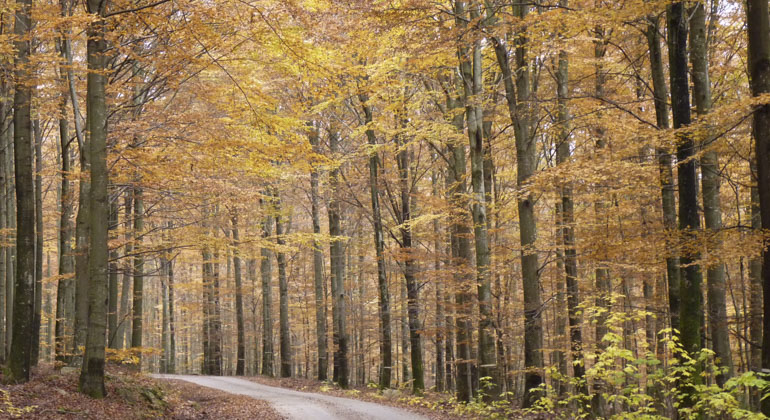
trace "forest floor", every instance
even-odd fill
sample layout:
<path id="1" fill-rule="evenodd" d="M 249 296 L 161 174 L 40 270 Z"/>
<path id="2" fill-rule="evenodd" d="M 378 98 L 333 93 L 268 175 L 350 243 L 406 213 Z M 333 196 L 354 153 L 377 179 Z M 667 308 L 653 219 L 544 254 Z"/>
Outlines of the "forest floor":
<path id="1" fill-rule="evenodd" d="M 79 370 L 73 369 L 56 370 L 50 365 L 42 365 L 34 369 L 32 380 L 26 384 L 14 385 L 0 384 L 0 419 L 128 420 L 158 418 L 178 420 L 216 420 L 221 419 L 236 420 L 257 419 L 272 420 L 283 419 L 266 401 L 210 389 L 179 381 L 160 381 L 118 366 L 109 366 L 106 378 L 107 398 L 96 400 L 79 393 L 77 389 Z"/>

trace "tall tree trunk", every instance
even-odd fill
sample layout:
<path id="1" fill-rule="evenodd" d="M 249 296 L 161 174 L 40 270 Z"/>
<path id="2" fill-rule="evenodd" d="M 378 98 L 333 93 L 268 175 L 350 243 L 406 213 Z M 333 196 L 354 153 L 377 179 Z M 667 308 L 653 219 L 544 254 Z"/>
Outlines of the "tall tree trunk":
<path id="1" fill-rule="evenodd" d="M 126 226 L 125 231 L 125 242 L 122 283 L 121 287 L 120 306 L 120 317 L 117 330 L 117 347 L 122 349 L 130 345 L 130 336 L 131 328 L 129 328 L 131 320 L 131 303 L 129 299 L 131 292 L 132 278 L 131 273 L 133 265 L 133 233 L 131 227 L 133 215 L 133 200 L 131 187 L 125 191 L 124 202 L 124 217 Z"/>
<path id="2" fill-rule="evenodd" d="M 717 359 L 716 364 L 727 370 L 716 375 L 717 384 L 721 386 L 733 375 L 732 355 L 730 345 L 725 292 L 726 288 L 724 264 L 720 262 L 707 267 L 707 280 L 708 322 L 713 350 Z M 704 3 L 695 3 L 690 22 L 690 57 L 692 62 L 693 98 L 696 111 L 699 116 L 706 116 L 712 109 L 711 90 L 709 76 L 709 63 L 706 27 L 706 15 Z M 701 181 L 705 226 L 714 239 L 709 245 L 710 252 L 718 254 L 721 243 L 722 215 L 720 201 L 720 174 L 718 153 L 709 144 L 714 140 L 707 137 L 700 140 L 705 150 L 701 158 Z"/>
<path id="3" fill-rule="evenodd" d="M 534 198 L 531 194 L 518 198 L 518 208 L 520 223 L 520 234 L 524 311 L 525 396 L 523 402 L 524 407 L 531 407 L 540 395 L 533 391 L 542 384 L 543 357 L 542 352 L 543 342 L 542 319 L 540 315 L 541 305 L 538 256 L 534 248 L 536 239 L 536 222 L 534 208 Z M 531 96 L 531 77 L 529 67 L 529 57 L 525 27 L 521 27 L 514 41 L 515 53 L 515 73 L 511 70 L 508 50 L 500 38 L 490 37 L 501 72 L 509 114 L 514 128 L 517 162 L 517 184 L 520 188 L 525 187 L 536 168 L 537 147 L 532 130 L 532 122 L 534 107 Z M 530 4 L 513 4 L 513 14 L 524 21 L 529 12 Z"/>
<path id="4" fill-rule="evenodd" d="M 11 180 L 8 175 L 9 171 L 8 164 L 8 156 L 10 149 L 6 141 L 7 136 L 3 134 L 8 129 L 7 118 L 9 111 L 8 100 L 0 100 L 0 128 L 2 128 L 2 132 L 0 132 L 0 230 L 4 232 L 0 238 L 3 244 L 0 248 L 0 362 L 5 364 L 8 345 L 6 338 L 7 327 L 6 312 L 6 295 L 8 291 L 7 284 L 7 257 L 10 253 L 9 238 L 7 233 L 7 216 L 9 212 L 7 205 L 8 200 L 7 196 L 10 190 L 9 185 Z M 6 82 L 3 78 L 1 86 L 3 95 L 6 91 Z M 0 29 L 2 26 L 2 22 L 0 22 Z"/>
<path id="5" fill-rule="evenodd" d="M 535 391 L 542 383 L 543 356 L 542 354 L 543 340 L 538 254 L 535 248 L 536 236 L 536 223 L 534 207 L 534 196 L 529 194 L 518 199 L 518 208 L 520 223 L 521 260 L 524 302 L 525 358 L 525 390 L 524 407 L 531 407 L 540 395 Z M 537 146 L 532 130 L 534 107 L 531 96 L 528 44 L 526 36 L 516 36 L 516 88 L 514 129 L 517 160 L 517 185 L 521 188 L 525 187 L 536 169 Z M 529 4 L 514 5 L 515 15 L 524 20 L 529 12 Z"/>
<path id="6" fill-rule="evenodd" d="M 168 303 L 169 325 L 169 354 L 167 358 L 167 373 L 176 373 L 176 328 L 174 312 L 175 308 L 174 304 L 175 300 L 174 295 L 174 262 L 170 257 L 171 251 L 169 248 L 166 252 L 166 273 L 168 284 Z M 167 224 L 167 229 L 173 229 L 173 223 L 169 221 Z"/>
<path id="7" fill-rule="evenodd" d="M 763 294 L 762 271 L 762 259 L 757 257 L 752 257 L 749 263 L 750 293 L 750 318 L 749 322 L 750 338 L 750 360 L 749 365 L 750 369 L 755 371 L 761 369 L 762 365 L 763 321 Z M 758 186 L 755 183 L 750 190 L 750 204 L 751 224 L 752 230 L 758 233 L 761 232 L 762 226 Z M 756 157 L 753 156 L 750 164 L 752 176 L 756 177 Z"/>
<path id="8" fill-rule="evenodd" d="M 163 254 L 159 259 L 158 264 L 161 278 L 160 279 L 161 292 L 160 297 L 161 301 L 161 336 L 160 345 L 161 349 L 159 373 L 168 373 L 168 360 L 169 356 L 168 341 L 168 302 L 168 295 L 167 278 L 166 274 L 167 270 L 167 262 Z"/>
<path id="9" fill-rule="evenodd" d="M 379 380 L 380 389 L 390 388 L 393 367 L 392 350 L 391 323 L 390 294 L 388 287 L 388 283 L 384 253 L 385 249 L 381 208 L 379 198 L 379 156 L 375 149 L 370 151 L 369 162 L 369 181 L 372 210 L 373 229 L 375 246 L 375 253 L 377 261 L 377 282 L 378 286 L 380 334 L 380 353 L 382 362 Z M 373 129 L 369 128 L 373 118 L 371 107 L 368 103 L 368 95 L 361 93 L 359 97 L 364 113 L 364 121 L 367 126 L 366 134 L 369 146 L 374 148 L 378 143 Z"/>
<path id="10" fill-rule="evenodd" d="M 276 223 L 276 240 L 278 247 L 276 254 L 276 259 L 278 267 L 279 283 L 279 305 L 280 345 L 280 377 L 292 377 L 292 360 L 291 335 L 289 321 L 289 305 L 288 282 L 286 271 L 286 259 L 284 250 L 285 244 L 285 225 L 281 207 L 281 199 L 277 190 L 274 190 L 273 195 L 275 202 L 277 214 L 275 219 Z"/>
<path id="11" fill-rule="evenodd" d="M 6 158 L 6 172 L 5 176 L 8 181 L 6 184 L 7 191 L 6 198 L 6 227 L 12 233 L 16 228 L 16 209 L 14 168 L 13 123 L 13 111 L 10 109 L 11 117 L 4 136 L 5 138 Z M 3 350 L 6 359 L 10 354 L 10 348 L 12 340 L 13 330 L 13 320 L 16 265 L 16 252 L 15 239 L 11 236 L 10 245 L 6 252 L 6 346 Z"/>
<path id="12" fill-rule="evenodd" d="M 770 93 L 770 14 L 768 10 L 768 2 L 763 0 L 747 0 L 747 25 L 749 54 L 748 61 L 751 89 L 754 96 Z M 755 140 L 755 154 L 757 161 L 757 184 L 761 223 L 762 229 L 770 229 L 770 104 L 762 104 L 755 109 L 753 119 L 753 133 Z M 763 252 L 762 271 L 763 297 L 764 303 L 762 357 L 762 369 L 770 369 L 770 251 Z M 765 415 L 770 415 L 770 399 L 764 399 L 762 405 L 762 410 Z"/>
<path id="13" fill-rule="evenodd" d="M 344 274 L 345 264 L 343 240 L 341 236 L 341 207 L 339 197 L 339 188 L 340 168 L 336 166 L 329 173 L 329 187 L 332 192 L 327 206 L 329 221 L 329 233 L 331 238 L 330 255 L 332 295 L 333 341 L 335 347 L 334 354 L 334 364 L 333 379 L 344 389 L 348 387 L 349 376 L 348 369 L 348 335 L 346 325 L 347 312 L 345 303 Z M 329 129 L 329 147 L 333 159 L 337 158 L 339 146 L 339 135 L 333 127 Z"/>
<path id="14" fill-rule="evenodd" d="M 444 304 L 444 299 L 442 287 L 443 279 L 439 277 L 441 266 L 441 234 L 438 220 L 433 220 L 433 228 L 434 242 L 433 244 L 435 277 L 433 281 L 435 289 L 435 327 L 436 331 L 435 344 L 435 385 L 436 391 L 441 392 L 445 391 L 445 383 L 446 379 L 444 351 L 445 343 Z M 431 175 L 432 195 L 434 199 L 439 199 L 439 193 L 438 174 L 435 170 Z"/>
<path id="15" fill-rule="evenodd" d="M 327 313 L 324 289 L 324 257 L 320 239 L 321 232 L 319 186 L 319 176 L 317 168 L 312 168 L 310 174 L 312 222 L 314 235 L 313 248 L 313 266 L 317 347 L 318 352 L 317 365 L 317 377 L 320 382 L 328 379 L 328 352 Z M 309 140 L 314 152 L 319 153 L 319 130 L 311 124 L 309 136 Z"/>
<path id="16" fill-rule="evenodd" d="M 681 129 L 691 123 L 687 60 L 687 36 L 688 32 L 686 10 L 684 2 L 678 2 L 669 6 L 667 14 L 671 94 L 674 128 Z M 703 307 L 701 286 L 702 278 L 699 265 L 694 263 L 700 258 L 696 250 L 685 250 L 680 256 L 682 278 L 680 288 L 682 302 L 680 309 L 680 326 L 681 342 L 684 350 L 694 357 L 702 349 L 701 332 L 703 317 Z M 693 240 L 695 234 L 699 229 L 697 194 L 696 162 L 690 158 L 694 155 L 694 144 L 690 134 L 680 132 L 678 136 L 677 150 L 679 198 L 679 230 L 685 240 Z M 693 391 L 690 384 L 683 383 L 684 391 L 689 394 Z M 692 375 L 691 380 L 695 383 L 700 383 L 700 375 Z M 684 405 L 692 405 L 693 401 L 687 398 Z"/>
<path id="17" fill-rule="evenodd" d="M 582 336 L 580 324 L 580 301 L 579 294 L 577 253 L 575 248 L 574 217 L 574 206 L 571 182 L 565 182 L 561 190 L 561 203 L 562 239 L 564 247 L 564 265 L 567 300 L 570 347 L 573 369 L 573 376 L 577 381 L 577 391 L 587 395 L 587 388 L 584 383 L 585 377 L 585 369 L 582 351 Z M 557 146 L 557 164 L 563 164 L 569 161 L 571 153 L 569 98 L 569 80 L 568 76 L 569 64 L 567 52 L 563 50 L 559 52 L 557 74 L 556 72 L 557 86 L 559 137 L 559 142 Z M 560 5 L 567 6 L 566 0 L 561 0 Z"/>
<path id="18" fill-rule="evenodd" d="M 17 223 L 16 238 L 16 267 L 13 306 L 13 328 L 8 366 L 10 375 L 8 379 L 12 382 L 25 382 L 29 381 L 33 342 L 36 335 L 34 331 L 35 264 L 35 204 L 34 197 L 32 127 L 31 114 L 32 92 L 33 88 L 30 80 L 29 58 L 31 51 L 32 22 L 31 17 L 32 0 L 21 0 L 19 9 L 15 13 L 15 24 L 14 33 L 17 37 L 14 46 L 17 52 L 14 63 L 15 91 L 13 103 L 14 111 L 13 123 L 14 157 Z"/>
<path id="19" fill-rule="evenodd" d="M 96 19 L 88 25 L 87 57 L 88 61 L 88 115 L 90 142 L 91 179 L 89 227 L 90 237 L 89 241 L 88 324 L 85 350 L 79 384 L 80 391 L 94 398 L 105 397 L 104 376 L 107 305 L 108 234 L 108 179 L 107 156 L 107 106 L 105 98 L 107 79 L 105 73 L 107 43 L 105 39 L 106 24 L 104 17 L 110 2 L 106 0 L 88 0 L 88 12 L 95 15 Z"/>
<path id="20" fill-rule="evenodd" d="M 483 109 L 479 101 L 483 92 L 482 58 L 481 43 L 478 39 L 471 48 L 460 47 L 460 66 L 463 82 L 463 98 L 465 103 L 468 134 L 470 144 L 471 180 L 473 191 L 473 198 L 471 202 L 471 211 L 474 229 L 476 260 L 476 277 L 479 308 L 479 368 L 481 377 L 491 378 L 484 391 L 485 397 L 497 397 L 501 390 L 499 369 L 497 365 L 491 291 L 490 256 L 487 210 L 487 192 L 485 188 L 484 157 L 484 144 Z M 457 2 L 455 10 L 459 16 L 455 21 L 464 26 L 465 2 Z M 470 6 L 470 21 L 479 19 L 478 6 Z"/>
<path id="21" fill-rule="evenodd" d="M 43 286 L 43 256 L 44 236 L 43 213 L 42 186 L 42 146 L 43 138 L 41 133 L 39 120 L 37 118 L 33 124 L 34 137 L 35 171 L 34 181 L 35 219 L 35 280 L 33 328 L 31 364 L 36 367 L 40 356 L 40 335 L 42 314 Z"/>
<path id="22" fill-rule="evenodd" d="M 218 376 L 223 375 L 223 355 L 222 348 L 223 344 L 222 323 L 220 293 L 220 255 L 218 247 L 215 246 L 211 261 L 212 272 L 211 293 L 210 331 L 211 345 L 211 374 Z M 212 225 L 211 236 L 216 237 L 216 232 Z M 215 205 L 215 217 L 218 213 L 218 207 Z"/>
<path id="23" fill-rule="evenodd" d="M 661 52 L 659 18 L 655 16 L 649 16 L 646 30 L 653 87 L 653 92 L 657 126 L 659 130 L 665 130 L 670 128 L 668 108 L 668 90 L 665 79 L 663 59 Z M 660 175 L 663 221 L 664 228 L 671 233 L 675 231 L 677 224 L 675 189 L 673 181 L 672 158 L 670 152 L 662 148 L 656 150 Z M 666 275 L 668 286 L 668 306 L 670 325 L 672 329 L 679 330 L 680 284 L 680 262 L 676 253 L 674 241 L 667 239 L 666 244 Z"/>
<path id="24" fill-rule="evenodd" d="M 118 311 L 118 279 L 119 277 L 117 260 L 119 256 L 117 248 L 111 248 L 109 256 L 108 301 L 108 346 L 112 349 L 117 349 Z M 119 221 L 118 216 L 119 211 L 118 200 L 119 197 L 116 193 L 115 196 L 111 196 L 109 202 L 109 222 L 108 231 L 113 231 L 117 230 Z"/>
<path id="25" fill-rule="evenodd" d="M 412 194 L 410 184 L 410 160 L 409 149 L 397 134 L 396 141 L 400 151 L 397 155 L 397 162 L 399 178 L 401 205 L 400 214 L 401 247 L 404 257 L 403 266 L 407 295 L 407 304 L 411 367 L 412 371 L 412 390 L 414 394 L 421 394 L 424 389 L 424 369 L 422 357 L 422 346 L 420 330 L 419 307 L 419 285 L 415 277 L 416 265 L 412 240 L 411 215 L 412 204 L 411 206 Z"/>
<path id="26" fill-rule="evenodd" d="M 142 188 L 135 185 L 133 189 L 134 195 L 133 224 L 134 236 L 134 248 L 135 254 L 133 258 L 133 282 L 131 338 L 131 348 L 135 350 L 138 358 L 137 369 L 141 371 L 142 363 L 143 331 L 144 281 L 144 259 L 142 252 L 141 245 L 143 241 L 144 221 L 144 212 L 143 193 Z"/>
<path id="27" fill-rule="evenodd" d="M 274 369 L 273 334 L 272 303 L 272 295 L 271 280 L 272 274 L 271 253 L 270 249 L 263 247 L 261 250 L 261 262 L 260 266 L 262 297 L 262 319 L 263 323 L 262 334 L 262 359 L 261 374 L 272 377 Z M 262 224 L 262 235 L 265 240 L 272 235 L 272 229 L 273 219 L 271 214 L 272 208 L 268 206 L 267 214 Z"/>
<path id="28" fill-rule="evenodd" d="M 238 213 L 233 213 L 231 217 L 233 245 L 233 263 L 235 287 L 235 302 L 236 318 L 237 340 L 237 349 L 236 376 L 242 376 L 245 374 L 245 330 L 243 310 L 243 300 L 242 271 L 240 253 L 240 236 L 238 224 Z"/>
<path id="29" fill-rule="evenodd" d="M 213 273 L 211 260 L 212 256 L 208 245 L 204 245 L 202 252 L 202 273 L 203 305 L 202 303 L 203 315 L 202 343 L 203 351 L 203 361 L 201 367 L 201 373 L 205 375 L 213 375 L 212 362 L 212 342 L 211 319 L 213 315 L 213 298 L 212 293 Z M 210 234 L 205 220 L 208 212 L 204 209 L 203 214 L 204 221 L 203 224 L 203 229 L 206 235 Z"/>

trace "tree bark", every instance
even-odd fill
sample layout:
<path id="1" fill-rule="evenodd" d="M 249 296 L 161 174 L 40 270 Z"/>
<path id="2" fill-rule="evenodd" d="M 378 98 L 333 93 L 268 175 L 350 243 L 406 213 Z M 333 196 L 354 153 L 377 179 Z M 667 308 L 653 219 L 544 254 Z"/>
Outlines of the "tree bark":
<path id="1" fill-rule="evenodd" d="M 333 342 L 335 347 L 333 379 L 345 390 L 348 386 L 349 379 L 348 366 L 348 335 L 346 325 L 347 312 L 345 303 L 344 274 L 345 264 L 343 240 L 341 236 L 341 207 L 339 197 L 339 188 L 340 168 L 336 166 L 329 173 L 329 187 L 332 192 L 327 206 L 329 221 L 329 231 L 331 238 L 330 253 L 333 329 Z M 334 128 L 330 128 L 329 139 L 330 152 L 334 160 L 339 150 L 339 135 Z"/>
<path id="2" fill-rule="evenodd" d="M 687 36 L 688 32 L 686 10 L 684 2 L 677 2 L 669 6 L 667 14 L 671 97 L 674 130 L 689 126 L 691 120 L 687 60 Z M 683 349 L 693 357 L 702 349 L 701 330 L 703 322 L 703 307 L 701 286 L 702 278 L 699 265 L 695 264 L 700 254 L 695 250 L 688 250 L 686 245 L 684 250 L 680 254 L 680 271 L 682 275 L 680 287 L 681 300 L 680 313 L 680 336 Z M 692 242 L 694 234 L 700 229 L 699 222 L 697 196 L 697 182 L 695 162 L 692 158 L 694 151 L 694 143 L 690 134 L 679 132 L 676 152 L 678 165 L 679 207 L 679 229 L 683 240 Z M 690 386 L 700 382 L 700 375 L 693 374 L 690 379 L 695 383 L 690 384 L 683 380 L 682 384 L 684 393 L 690 394 L 693 390 Z M 686 398 L 684 404 L 688 406 L 694 403 L 691 398 Z"/>
<path id="3" fill-rule="evenodd" d="M 487 399 L 496 397 L 501 393 L 500 376 L 496 358 L 494 323 L 492 313 L 490 262 L 490 254 L 487 211 L 484 165 L 483 110 L 480 102 L 483 91 L 482 58 L 481 43 L 478 39 L 471 49 L 464 47 L 459 48 L 460 66 L 463 83 L 463 97 L 466 109 L 467 130 L 470 144 L 471 178 L 473 193 L 471 204 L 471 211 L 474 229 L 476 265 L 476 277 L 479 308 L 479 373 L 481 377 L 490 378 L 483 393 Z M 459 25 L 465 26 L 465 2 L 457 2 L 455 10 L 458 15 L 456 19 Z M 479 18 L 478 6 L 471 6 L 469 15 L 471 21 Z"/>
<path id="4" fill-rule="evenodd" d="M 236 375 L 242 377 L 245 373 L 245 330 L 243 308 L 243 300 L 242 271 L 240 253 L 240 236 L 238 222 L 238 213 L 233 213 L 231 217 L 233 246 L 233 263 L 235 287 L 235 299 L 236 321 L 237 336 Z"/>
<path id="5" fill-rule="evenodd" d="M 718 262 L 707 267 L 707 277 L 708 325 L 717 365 L 726 370 L 716 375 L 717 384 L 723 386 L 728 378 L 733 376 L 732 354 L 730 345 L 725 293 L 726 289 L 724 263 Z M 704 3 L 696 3 L 690 19 L 690 56 L 692 63 L 693 97 L 696 113 L 700 116 L 704 116 L 711 112 L 712 105 L 711 90 L 709 75 L 709 61 L 706 28 L 706 15 Z M 701 158 L 701 182 L 705 228 L 713 240 L 707 244 L 711 254 L 717 254 L 721 247 L 722 214 L 720 200 L 720 181 L 719 154 L 709 145 L 715 140 L 705 136 L 699 141 L 705 150 Z"/>
<path id="6" fill-rule="evenodd" d="M 285 228 L 284 217 L 281 213 L 281 199 L 277 190 L 273 190 L 273 197 L 275 201 L 277 214 L 275 218 L 276 226 L 276 242 L 278 246 L 276 253 L 276 259 L 278 267 L 279 283 L 279 291 L 280 359 L 280 377 L 292 377 L 292 360 L 291 335 L 289 321 L 289 306 L 288 283 L 286 268 L 286 259 L 283 247 L 285 247 Z"/>
<path id="7" fill-rule="evenodd" d="M 324 283 L 324 256 L 319 237 L 321 233 L 319 187 L 319 176 L 317 168 L 312 168 L 310 175 L 311 197 L 311 212 L 314 237 L 313 246 L 313 266 L 317 346 L 317 377 L 319 381 L 326 381 L 328 377 L 328 352 L 327 313 Z M 319 130 L 311 124 L 309 136 L 309 140 L 314 152 L 319 153 Z"/>
<path id="8" fill-rule="evenodd" d="M 561 205 L 562 239 L 564 247 L 564 263 L 570 347 L 573 370 L 573 377 L 578 380 L 576 390 L 587 395 L 587 388 L 584 383 L 585 377 L 585 369 L 582 350 L 582 334 L 580 324 L 580 304 L 578 278 L 578 268 L 577 253 L 575 248 L 574 215 L 574 206 L 571 182 L 565 182 L 561 190 Z M 569 59 L 566 51 L 560 51 L 556 75 L 557 87 L 559 137 L 557 147 L 557 165 L 565 163 L 569 161 L 571 154 L 569 98 Z M 561 0 L 561 4 L 565 7 L 567 6 L 566 0 Z"/>
<path id="9" fill-rule="evenodd" d="M 754 96 L 770 93 L 770 14 L 768 10 L 768 2 L 763 0 L 748 0 L 746 9 L 747 17 L 748 45 L 748 65 L 751 89 Z M 759 209 L 762 229 L 770 229 L 770 104 L 765 103 L 755 108 L 753 118 L 753 133 L 755 141 L 755 154 L 757 161 L 757 186 L 759 198 Z M 762 369 L 770 369 L 770 252 L 764 250 L 762 260 L 762 278 L 764 307 L 762 353 Z M 764 399 L 762 405 L 762 412 L 766 415 L 770 415 L 770 399 Z"/>
<path id="10" fill-rule="evenodd" d="M 414 394 L 421 394 L 424 389 L 424 369 L 422 355 L 422 340 L 420 332 L 419 307 L 419 286 L 415 277 L 416 265 L 412 240 L 411 218 L 411 208 L 412 192 L 410 186 L 410 159 L 408 146 L 404 144 L 401 138 L 397 134 L 396 141 L 399 151 L 397 155 L 401 205 L 399 222 L 401 237 L 401 248 L 404 255 L 403 270 L 406 285 L 408 322 L 410 349 L 410 359 L 412 371 L 412 390 Z"/>
<path id="11" fill-rule="evenodd" d="M 649 16 L 646 34 L 648 43 L 651 72 L 653 84 L 653 92 L 657 126 L 659 130 L 666 130 L 670 128 L 670 123 L 668 111 L 668 89 L 665 79 L 663 59 L 660 45 L 659 18 L 655 16 Z M 660 176 L 663 219 L 663 223 L 665 230 L 673 234 L 677 225 L 675 188 L 673 180 L 672 158 L 670 152 L 659 147 L 656 151 Z M 675 243 L 670 239 L 666 240 L 666 275 L 668 286 L 668 313 L 671 328 L 676 330 L 680 328 L 679 318 L 680 296 L 680 261 L 675 249 Z"/>
<path id="12" fill-rule="evenodd" d="M 33 321 L 32 332 L 33 330 L 31 362 L 32 366 L 37 366 L 40 355 L 40 337 L 42 313 L 43 277 L 43 257 L 44 235 L 42 188 L 42 144 L 43 140 L 40 126 L 39 119 L 35 119 L 33 123 L 35 164 L 34 169 L 35 230 L 35 277 Z"/>
<path id="13" fill-rule="evenodd" d="M 271 278 L 272 274 L 271 253 L 270 249 L 263 247 L 261 250 L 261 262 L 260 266 L 262 297 L 262 319 L 263 323 L 262 334 L 262 358 L 261 375 L 273 377 L 274 366 L 272 304 L 272 297 Z M 262 235 L 265 240 L 272 235 L 272 229 L 273 219 L 271 213 L 271 206 L 267 206 L 267 214 L 262 224 Z"/>
<path id="14" fill-rule="evenodd" d="M 91 187 L 90 196 L 89 239 L 88 324 L 85 350 L 79 384 L 80 391 L 94 398 L 101 398 L 105 397 L 104 377 L 107 305 L 108 231 L 108 179 L 107 156 L 107 106 L 105 98 L 106 79 L 105 72 L 107 43 L 105 39 L 106 23 L 103 19 L 110 2 L 106 0 L 88 0 L 88 12 L 95 15 L 96 19 L 88 25 L 87 57 L 88 61 L 88 116 L 90 137 Z"/>
<path id="15" fill-rule="evenodd" d="M 134 244 L 133 271 L 132 319 L 131 338 L 131 348 L 137 351 L 135 355 L 139 360 L 137 364 L 137 369 L 141 370 L 142 363 L 143 331 L 144 282 L 144 259 L 142 252 L 141 245 L 143 241 L 144 221 L 144 212 L 143 193 L 142 188 L 135 185 L 133 189 L 134 195 L 133 224 L 134 236 Z"/>
<path id="16" fill-rule="evenodd" d="M 32 22 L 31 17 L 32 0 L 21 0 L 15 14 L 14 34 L 18 37 L 14 44 L 17 54 L 14 62 L 15 92 L 13 101 L 14 113 L 13 121 L 14 127 L 13 131 L 17 229 L 16 230 L 16 264 L 13 306 L 12 337 L 8 365 L 10 382 L 27 382 L 30 377 L 30 372 L 34 333 L 35 261 L 35 214 L 31 107 L 33 88 L 30 80 L 29 58 L 31 51 Z"/>
<path id="17" fill-rule="evenodd" d="M 390 388 L 393 368 L 392 350 L 390 298 L 384 253 L 385 249 L 381 208 L 379 198 L 379 155 L 375 149 L 369 151 L 369 181 L 372 210 L 373 229 L 375 246 L 375 253 L 377 261 L 377 280 L 378 286 L 380 334 L 380 352 L 382 363 L 379 380 L 380 389 Z M 364 113 L 364 121 L 367 127 L 366 134 L 368 143 L 371 148 L 375 148 L 377 144 L 377 140 L 374 131 L 370 126 L 373 119 L 372 110 L 368 102 L 368 95 L 361 93 L 359 97 Z"/>

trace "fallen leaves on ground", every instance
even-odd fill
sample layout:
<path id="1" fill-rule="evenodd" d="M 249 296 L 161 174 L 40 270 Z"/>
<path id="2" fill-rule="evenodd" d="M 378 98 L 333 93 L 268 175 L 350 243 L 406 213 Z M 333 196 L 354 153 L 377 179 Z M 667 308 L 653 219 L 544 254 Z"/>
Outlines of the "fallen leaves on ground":
<path id="1" fill-rule="evenodd" d="M 103 399 L 94 399 L 77 392 L 79 369 L 66 368 L 58 371 L 48 364 L 34 369 L 31 381 L 24 384 L 12 385 L 0 384 L 0 419 L 30 419 L 41 420 L 56 419 L 79 420 L 128 420 L 158 418 L 181 420 L 206 420 L 210 419 L 247 420 L 256 419 L 277 420 L 282 418 L 264 401 L 242 396 L 238 396 L 182 382 L 157 380 L 124 368 L 109 366 L 106 378 L 107 397 Z"/>

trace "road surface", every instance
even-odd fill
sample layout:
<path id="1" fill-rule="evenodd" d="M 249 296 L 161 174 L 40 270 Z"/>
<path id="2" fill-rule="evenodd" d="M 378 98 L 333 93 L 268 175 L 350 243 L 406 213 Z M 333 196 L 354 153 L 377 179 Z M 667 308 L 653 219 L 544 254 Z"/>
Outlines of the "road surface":
<path id="1" fill-rule="evenodd" d="M 269 402 L 279 414 L 289 419 L 305 420 L 348 419 L 385 420 L 416 420 L 425 418 L 413 413 L 400 409 L 369 402 L 320 394 L 303 392 L 287 389 L 269 386 L 234 377 L 199 376 L 194 375 L 151 375 L 155 378 L 181 380 L 222 391 L 251 397 Z"/>

